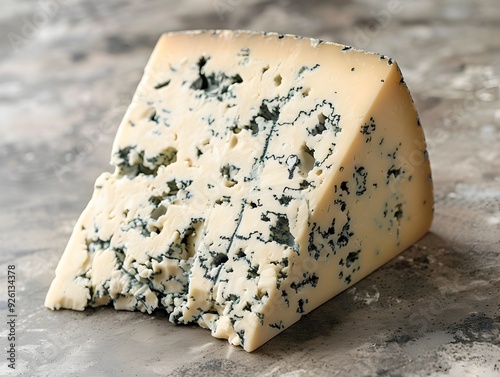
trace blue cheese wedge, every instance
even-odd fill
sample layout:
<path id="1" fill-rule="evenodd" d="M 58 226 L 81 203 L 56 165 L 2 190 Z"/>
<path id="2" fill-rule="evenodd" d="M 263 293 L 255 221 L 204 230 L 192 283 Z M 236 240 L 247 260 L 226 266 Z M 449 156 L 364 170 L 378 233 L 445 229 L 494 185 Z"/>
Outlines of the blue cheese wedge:
<path id="1" fill-rule="evenodd" d="M 116 309 L 149 312 L 165 310 L 175 324 L 196 323 L 211 330 L 212 335 L 253 351 L 329 299 L 349 287 L 409 247 L 427 232 L 432 221 L 433 201 L 431 174 L 423 130 L 398 66 L 392 59 L 337 44 L 288 35 L 239 31 L 193 31 L 162 35 L 145 69 L 145 73 L 117 133 L 112 152 L 113 173 L 103 173 L 97 180 L 92 199 L 76 224 L 45 301 L 47 308 L 82 310 L 86 307 L 113 304 Z"/>

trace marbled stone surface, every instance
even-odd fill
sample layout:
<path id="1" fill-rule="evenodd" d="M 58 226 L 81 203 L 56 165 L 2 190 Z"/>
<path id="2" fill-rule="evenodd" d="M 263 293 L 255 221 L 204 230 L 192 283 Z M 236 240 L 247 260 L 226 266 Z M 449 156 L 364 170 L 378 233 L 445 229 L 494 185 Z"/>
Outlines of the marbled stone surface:
<path id="1" fill-rule="evenodd" d="M 423 376 L 500 376 L 500 9 L 497 0 L 280 1 L 248 0 L 147 0 L 39 0 L 2 0 L 0 7 L 0 350 L 0 375 L 47 376 Z M 399 62 L 418 108 L 427 135 L 435 185 L 435 219 L 430 233 L 403 254 L 353 287 L 304 317 L 301 321 L 251 355 L 211 336 L 208 331 L 195 327 L 175 327 L 160 313 L 152 316 L 109 309 L 51 312 L 43 307 L 44 297 L 75 221 L 91 196 L 94 181 L 101 171 L 110 170 L 108 163 L 112 140 L 154 44 L 163 31 L 201 28 L 224 28 L 266 30 L 310 36 L 352 45 L 392 56 Z M 7 280 L 8 265 L 16 265 L 16 370 L 8 369 Z"/>

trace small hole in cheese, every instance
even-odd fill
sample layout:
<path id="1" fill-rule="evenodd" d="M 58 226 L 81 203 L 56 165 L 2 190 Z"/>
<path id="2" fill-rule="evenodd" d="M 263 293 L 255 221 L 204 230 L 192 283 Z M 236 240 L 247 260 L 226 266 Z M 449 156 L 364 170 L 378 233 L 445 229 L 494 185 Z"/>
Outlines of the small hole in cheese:
<path id="1" fill-rule="evenodd" d="M 238 143 L 238 137 L 234 135 L 233 135 L 230 140 L 229 142 L 229 146 L 230 148 L 234 148 Z"/>
<path id="2" fill-rule="evenodd" d="M 274 81 L 276 86 L 280 86 L 282 82 L 282 76 L 278 74 L 279 75 L 275 76 Z"/>

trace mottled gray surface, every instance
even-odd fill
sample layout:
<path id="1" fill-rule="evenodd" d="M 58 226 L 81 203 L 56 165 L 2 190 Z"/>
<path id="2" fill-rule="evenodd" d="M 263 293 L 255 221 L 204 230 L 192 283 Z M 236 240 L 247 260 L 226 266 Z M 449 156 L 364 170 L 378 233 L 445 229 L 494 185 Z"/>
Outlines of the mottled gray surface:
<path id="1" fill-rule="evenodd" d="M 2 0 L 0 6 L 0 325 L 0 375 L 71 376 L 393 376 L 500 376 L 500 10 L 497 0 L 288 1 L 198 0 L 180 1 Z M 174 327 L 161 313 L 153 316 L 109 309 L 51 312 L 43 307 L 43 300 L 74 223 L 90 197 L 95 178 L 106 169 L 112 139 L 158 36 L 164 31 L 200 28 L 236 28 L 276 31 L 326 39 L 384 53 L 398 60 L 411 90 L 427 134 L 435 184 L 436 208 L 431 233 L 403 254 L 349 290 L 336 297 L 252 354 L 211 337 L 208 331 L 194 327 Z M 17 359 L 15 372 L 7 368 L 7 267 L 10 263 L 16 266 Z"/>

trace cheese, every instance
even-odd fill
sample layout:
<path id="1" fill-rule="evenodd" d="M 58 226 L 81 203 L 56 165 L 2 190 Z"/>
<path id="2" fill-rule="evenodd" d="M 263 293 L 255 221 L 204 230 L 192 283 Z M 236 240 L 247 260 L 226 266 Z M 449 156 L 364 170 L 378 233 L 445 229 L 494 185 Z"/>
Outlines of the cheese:
<path id="1" fill-rule="evenodd" d="M 428 231 L 432 219 L 433 201 L 431 174 L 423 131 L 409 93 L 396 63 L 390 58 L 331 43 L 288 35 L 238 31 L 194 31 L 162 35 L 145 69 L 145 73 L 117 133 L 112 152 L 113 173 L 103 173 L 97 180 L 92 199 L 76 224 L 45 301 L 46 307 L 82 310 L 88 306 L 113 305 L 116 309 L 144 311 L 166 310 L 175 324 L 196 323 L 211 330 L 213 335 L 251 352 L 329 299 L 348 288 L 410 246 Z"/>

